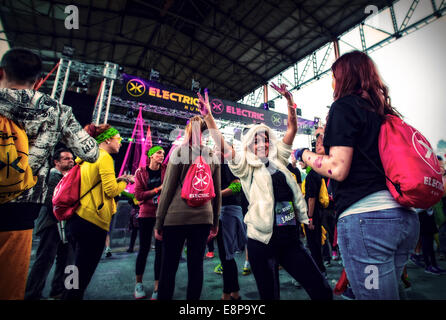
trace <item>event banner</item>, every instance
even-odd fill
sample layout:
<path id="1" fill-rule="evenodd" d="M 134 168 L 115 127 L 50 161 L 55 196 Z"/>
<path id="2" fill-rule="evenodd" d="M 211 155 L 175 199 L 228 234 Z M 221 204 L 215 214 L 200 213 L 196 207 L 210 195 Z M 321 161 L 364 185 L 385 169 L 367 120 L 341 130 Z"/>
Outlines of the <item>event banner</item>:
<path id="1" fill-rule="evenodd" d="M 192 91 L 185 90 L 168 86 L 152 81 L 125 74 L 123 73 L 124 87 L 121 93 L 121 98 L 125 100 L 135 100 L 143 103 L 165 107 L 199 114 L 197 94 Z M 287 127 L 287 115 L 269 110 L 258 108 L 235 102 L 222 99 L 212 96 L 212 92 L 208 92 L 213 115 L 217 119 L 227 120 L 244 124 L 263 123 L 277 130 L 285 131 Z M 314 121 L 303 119 L 298 116 L 298 134 L 312 134 L 314 131 Z"/>

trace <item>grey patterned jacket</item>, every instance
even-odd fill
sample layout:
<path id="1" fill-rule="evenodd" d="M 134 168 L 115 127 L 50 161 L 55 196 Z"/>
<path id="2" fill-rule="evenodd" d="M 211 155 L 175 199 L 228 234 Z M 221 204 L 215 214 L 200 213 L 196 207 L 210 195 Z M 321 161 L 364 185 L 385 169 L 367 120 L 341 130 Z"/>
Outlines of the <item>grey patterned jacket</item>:
<path id="1" fill-rule="evenodd" d="M 53 154 L 56 143 L 61 142 L 73 151 L 75 155 L 88 162 L 94 162 L 98 159 L 99 153 L 98 143 L 84 130 L 74 116 L 71 107 L 60 104 L 49 96 L 45 94 L 31 90 L 26 90 L 6 89 L 4 88 L 0 90 L 0 115 L 4 116 L 14 121 L 19 125 L 23 127 L 29 139 L 29 163 L 34 175 L 38 177 L 37 184 L 31 189 L 26 191 L 10 202 L 27 203 L 43 203 L 47 192 L 46 180 L 48 176 L 50 168 L 50 156 Z"/>

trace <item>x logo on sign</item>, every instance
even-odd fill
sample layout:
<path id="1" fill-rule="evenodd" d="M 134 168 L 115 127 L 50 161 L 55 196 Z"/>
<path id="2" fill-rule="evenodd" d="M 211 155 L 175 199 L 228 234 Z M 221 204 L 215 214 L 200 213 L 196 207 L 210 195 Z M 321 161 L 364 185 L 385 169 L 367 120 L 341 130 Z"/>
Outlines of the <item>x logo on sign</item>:
<path id="1" fill-rule="evenodd" d="M 142 87 L 144 86 L 140 85 L 139 85 L 135 83 L 130 83 L 131 88 L 130 86 L 129 91 L 137 91 L 137 93 L 141 93 L 142 91 Z"/>
<path id="2" fill-rule="evenodd" d="M 222 109 L 222 107 L 221 103 L 214 103 L 213 101 L 213 109 L 219 111 L 223 110 Z"/>

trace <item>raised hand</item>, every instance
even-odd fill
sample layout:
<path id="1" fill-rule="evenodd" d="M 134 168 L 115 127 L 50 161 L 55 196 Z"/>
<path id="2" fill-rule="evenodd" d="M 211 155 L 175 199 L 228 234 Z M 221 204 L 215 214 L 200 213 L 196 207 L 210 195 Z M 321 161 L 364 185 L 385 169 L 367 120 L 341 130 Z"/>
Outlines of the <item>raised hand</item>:
<path id="1" fill-rule="evenodd" d="M 289 104 L 293 105 L 294 103 L 292 95 L 287 89 L 287 85 L 285 84 L 281 84 L 280 87 L 273 83 L 272 82 L 270 86 L 280 94 L 285 97 L 288 101 Z"/>
<path id="2" fill-rule="evenodd" d="M 211 110 L 209 100 L 207 87 L 204 91 L 205 95 L 204 99 L 201 94 L 198 92 L 197 91 L 198 99 L 199 99 L 198 103 L 200 114 L 204 117 L 211 114 Z"/>

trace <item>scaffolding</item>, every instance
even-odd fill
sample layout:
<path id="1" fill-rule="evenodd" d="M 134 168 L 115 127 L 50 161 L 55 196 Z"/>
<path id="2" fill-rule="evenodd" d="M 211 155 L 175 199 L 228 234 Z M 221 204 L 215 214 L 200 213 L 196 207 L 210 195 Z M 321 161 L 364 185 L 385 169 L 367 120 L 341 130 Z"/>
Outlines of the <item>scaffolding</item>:
<path id="1" fill-rule="evenodd" d="M 115 79 L 117 81 L 119 65 L 109 62 L 104 62 L 104 65 L 98 65 L 88 64 L 73 60 L 66 57 L 62 57 L 59 62 L 59 66 L 56 74 L 52 91 L 51 97 L 61 103 L 63 102 L 69 79 L 70 73 L 79 73 L 79 79 L 85 80 L 91 77 L 98 78 L 103 78 L 94 109 L 92 120 L 95 124 L 103 123 L 107 123 L 113 88 Z M 102 111 L 105 107 L 105 111 L 103 114 Z"/>

